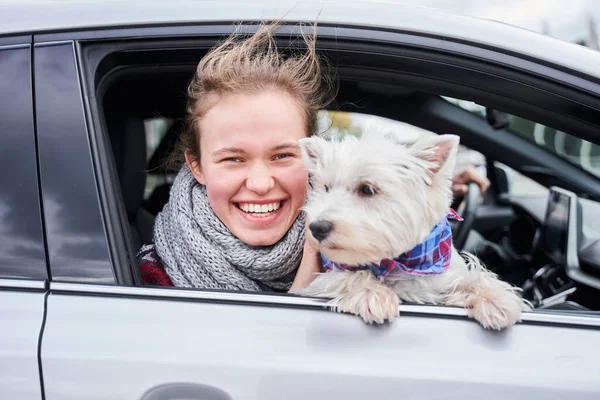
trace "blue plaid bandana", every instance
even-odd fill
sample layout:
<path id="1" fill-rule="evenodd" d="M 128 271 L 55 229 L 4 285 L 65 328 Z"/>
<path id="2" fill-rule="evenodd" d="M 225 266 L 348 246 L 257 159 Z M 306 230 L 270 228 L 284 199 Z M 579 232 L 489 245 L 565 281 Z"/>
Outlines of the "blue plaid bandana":
<path id="1" fill-rule="evenodd" d="M 425 275 L 436 274 L 440 274 L 446 271 L 450 264 L 452 249 L 452 232 L 448 219 L 455 219 L 461 221 L 462 219 L 454 210 L 450 209 L 449 213 L 434 227 L 426 239 L 409 251 L 393 259 L 386 259 L 382 260 L 378 263 L 371 263 L 367 265 L 351 266 L 339 263 L 334 263 L 321 253 L 321 256 L 324 268 L 329 269 L 346 270 L 350 271 L 369 270 L 374 274 L 377 279 L 390 278 L 404 280 L 414 279 Z"/>

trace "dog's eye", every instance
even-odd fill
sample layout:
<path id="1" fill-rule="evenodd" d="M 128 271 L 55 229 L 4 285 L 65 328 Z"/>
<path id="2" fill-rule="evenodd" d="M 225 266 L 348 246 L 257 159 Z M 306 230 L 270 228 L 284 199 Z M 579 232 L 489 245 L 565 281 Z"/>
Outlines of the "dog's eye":
<path id="1" fill-rule="evenodd" d="M 361 195 L 368 196 L 372 196 L 376 194 L 376 189 L 372 186 L 368 184 L 361 184 L 359 187 L 359 192 Z"/>
<path id="2" fill-rule="evenodd" d="M 324 185 L 324 188 L 327 193 L 329 191 L 329 187 L 326 185 Z"/>

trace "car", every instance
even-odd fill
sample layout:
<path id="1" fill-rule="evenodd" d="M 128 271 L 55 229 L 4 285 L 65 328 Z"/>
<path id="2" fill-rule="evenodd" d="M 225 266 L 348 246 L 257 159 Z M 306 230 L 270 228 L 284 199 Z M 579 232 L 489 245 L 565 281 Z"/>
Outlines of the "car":
<path id="1" fill-rule="evenodd" d="M 417 7 L 374 1 L 287 2 L 185 1 L 0 1 L 0 188 L 0 399 L 286 399 L 441 398 L 450 399 L 563 398 L 598 399 L 600 352 L 600 167 L 600 52 L 504 24 Z M 402 303 L 397 321 L 379 326 L 369 325 L 353 315 L 329 312 L 323 299 L 288 295 L 142 286 L 135 258 L 138 247 L 152 239 L 153 219 L 167 200 L 174 172 L 163 165 L 178 135 L 185 110 L 185 89 L 199 59 L 221 38 L 237 29 L 246 33 L 280 18 L 284 21 L 277 38 L 284 45 L 295 46 L 305 23 L 318 22 L 318 50 L 334 64 L 341 85 L 335 102 L 323 115 L 323 119 L 351 116 L 352 123 L 336 127 L 345 134 L 377 124 L 393 130 L 405 123 L 426 134 L 457 133 L 465 148 L 483 155 L 479 165 L 493 184 L 483 197 L 473 188 L 458 205 L 465 220 L 454 228 L 459 248 L 477 253 L 501 278 L 521 287 L 524 295 L 535 307 L 517 325 L 499 332 L 484 330 L 460 308 Z"/>

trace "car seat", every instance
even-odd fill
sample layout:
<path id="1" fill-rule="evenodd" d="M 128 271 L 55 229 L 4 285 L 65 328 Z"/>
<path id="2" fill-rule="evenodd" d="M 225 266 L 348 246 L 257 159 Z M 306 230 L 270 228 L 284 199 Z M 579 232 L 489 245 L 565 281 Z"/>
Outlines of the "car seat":
<path id="1" fill-rule="evenodd" d="M 133 116 L 126 116 L 122 118 L 116 118 L 109 124 L 109 128 L 115 164 L 118 174 L 133 243 L 137 251 L 144 244 L 152 240 L 153 236 L 154 216 L 142 207 L 146 182 L 147 160 L 146 140 L 144 122 L 141 117 Z"/>

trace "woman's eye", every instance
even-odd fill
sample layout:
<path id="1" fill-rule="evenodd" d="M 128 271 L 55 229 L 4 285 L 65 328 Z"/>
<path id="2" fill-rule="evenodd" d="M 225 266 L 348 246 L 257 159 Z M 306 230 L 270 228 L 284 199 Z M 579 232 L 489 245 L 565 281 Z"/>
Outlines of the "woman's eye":
<path id="1" fill-rule="evenodd" d="M 364 196 L 371 196 L 375 195 L 377 191 L 376 190 L 374 187 L 368 184 L 363 184 L 359 186 L 359 193 Z"/>
<path id="2" fill-rule="evenodd" d="M 276 161 L 277 160 L 280 160 L 288 158 L 292 156 L 291 154 L 286 153 L 284 154 L 280 154 L 275 156 Z"/>
<path id="3" fill-rule="evenodd" d="M 230 162 L 237 162 L 241 161 L 241 159 L 236 157 L 228 157 L 230 158 L 226 158 L 221 161 Z"/>

